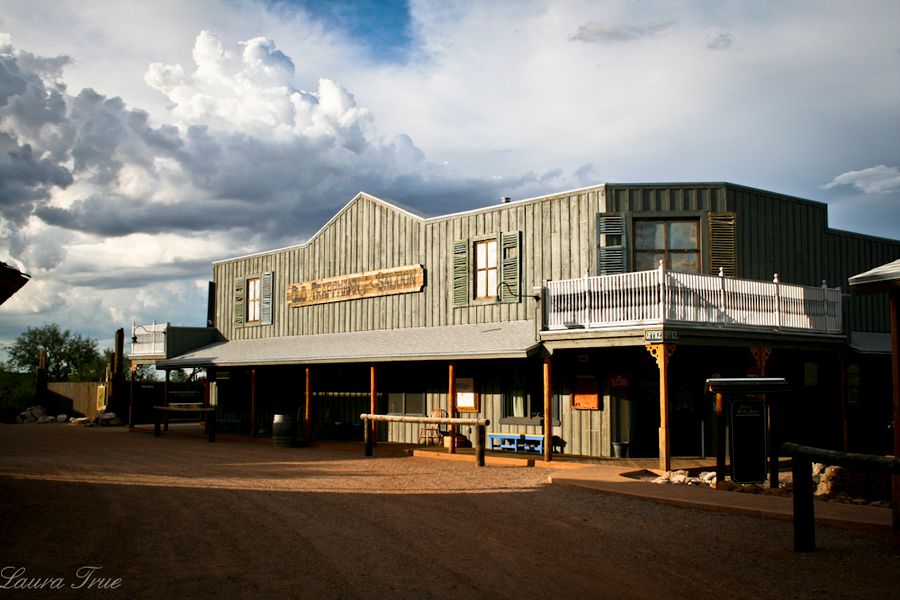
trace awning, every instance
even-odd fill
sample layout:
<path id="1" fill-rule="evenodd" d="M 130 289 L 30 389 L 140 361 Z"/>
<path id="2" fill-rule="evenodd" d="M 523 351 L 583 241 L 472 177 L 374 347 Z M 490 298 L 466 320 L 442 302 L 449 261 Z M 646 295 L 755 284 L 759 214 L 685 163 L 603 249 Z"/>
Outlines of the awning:
<path id="1" fill-rule="evenodd" d="M 526 358 L 537 350 L 541 344 L 535 339 L 535 323 L 531 321 L 508 322 L 434 327 L 425 327 L 345 333 L 296 336 L 220 342 L 156 363 L 159 368 L 219 367 L 393 361 L 497 359 L 508 358 Z"/>
<path id="2" fill-rule="evenodd" d="M 849 283 L 852 289 L 858 292 L 865 293 L 882 292 L 900 289 L 900 259 L 891 262 L 877 267 L 849 278 Z"/>

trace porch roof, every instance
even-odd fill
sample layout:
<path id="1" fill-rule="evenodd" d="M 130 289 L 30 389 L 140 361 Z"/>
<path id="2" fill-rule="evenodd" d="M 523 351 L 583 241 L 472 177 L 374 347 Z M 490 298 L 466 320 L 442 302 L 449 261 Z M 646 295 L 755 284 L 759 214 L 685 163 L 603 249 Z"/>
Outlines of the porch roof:
<path id="1" fill-rule="evenodd" d="M 524 321 L 433 327 L 426 327 L 330 334 L 309 335 L 220 342 L 157 363 L 159 368 L 175 368 L 221 366 L 246 366 L 393 361 L 525 358 L 538 349 L 540 342 L 535 339 L 535 321 Z"/>
<path id="2" fill-rule="evenodd" d="M 851 288 L 860 293 L 867 293 L 893 291 L 900 289 L 900 259 L 894 261 L 874 268 L 868 271 L 850 277 L 849 281 Z"/>

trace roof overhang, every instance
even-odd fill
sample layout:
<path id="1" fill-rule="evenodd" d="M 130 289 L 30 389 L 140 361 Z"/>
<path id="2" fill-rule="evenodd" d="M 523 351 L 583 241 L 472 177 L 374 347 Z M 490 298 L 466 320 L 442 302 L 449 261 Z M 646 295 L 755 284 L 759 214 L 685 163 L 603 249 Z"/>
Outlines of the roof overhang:
<path id="1" fill-rule="evenodd" d="M 19 290 L 31 279 L 30 275 L 24 273 L 0 261 L 0 305 L 4 302 Z"/>
<path id="2" fill-rule="evenodd" d="M 900 259 L 877 267 L 849 278 L 850 288 L 859 293 L 870 293 L 900 291 Z"/>
<path id="3" fill-rule="evenodd" d="M 534 354 L 542 346 L 536 339 L 534 321 L 514 321 L 510 322 L 432 327 L 426 327 L 343 333 L 295 336 L 220 342 L 157 363 L 158 368 L 220 367 L 369 362 L 491 359 L 524 359 Z"/>

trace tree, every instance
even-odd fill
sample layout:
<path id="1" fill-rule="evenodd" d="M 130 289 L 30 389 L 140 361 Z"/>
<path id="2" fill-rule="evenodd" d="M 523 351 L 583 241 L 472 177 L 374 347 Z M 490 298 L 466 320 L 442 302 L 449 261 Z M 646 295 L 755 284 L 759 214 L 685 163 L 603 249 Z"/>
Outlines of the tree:
<path id="1" fill-rule="evenodd" d="M 21 370 L 31 373 L 36 373 L 39 363 L 40 352 L 45 349 L 48 354 L 47 372 L 49 381 L 93 381 L 98 379 L 104 367 L 103 357 L 98 350 L 96 341 L 78 334 L 73 334 L 67 329 L 62 332 L 56 323 L 34 328 L 29 327 L 17 337 L 8 351 L 10 365 Z"/>

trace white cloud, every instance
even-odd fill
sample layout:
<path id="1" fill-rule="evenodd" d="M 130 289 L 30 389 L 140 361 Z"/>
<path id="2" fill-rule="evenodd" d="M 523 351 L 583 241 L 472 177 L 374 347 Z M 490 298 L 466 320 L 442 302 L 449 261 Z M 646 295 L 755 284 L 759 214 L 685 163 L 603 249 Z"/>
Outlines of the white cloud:
<path id="1" fill-rule="evenodd" d="M 823 189 L 830 189 L 840 186 L 851 186 L 867 194 L 883 195 L 900 192 L 900 167 L 888 167 L 884 165 L 879 165 L 856 171 L 851 171 L 841 174 L 825 185 Z"/>

